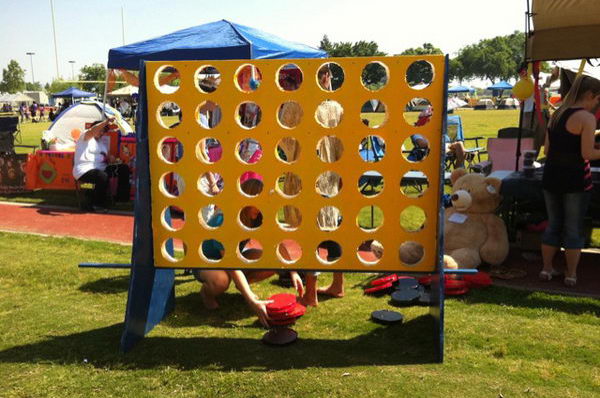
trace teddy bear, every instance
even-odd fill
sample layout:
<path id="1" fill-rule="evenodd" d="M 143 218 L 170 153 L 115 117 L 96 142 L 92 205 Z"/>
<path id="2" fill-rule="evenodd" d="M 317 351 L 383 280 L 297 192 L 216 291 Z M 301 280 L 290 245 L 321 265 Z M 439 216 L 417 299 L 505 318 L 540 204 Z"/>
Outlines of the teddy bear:
<path id="1" fill-rule="evenodd" d="M 444 239 L 444 268 L 476 268 L 483 262 L 493 265 L 500 265 L 507 257 L 509 250 L 508 237 L 504 221 L 494 213 L 500 204 L 501 200 L 500 192 L 501 180 L 476 173 L 467 173 L 464 168 L 458 168 L 451 173 L 452 191 L 451 200 L 453 205 L 445 210 Z"/>

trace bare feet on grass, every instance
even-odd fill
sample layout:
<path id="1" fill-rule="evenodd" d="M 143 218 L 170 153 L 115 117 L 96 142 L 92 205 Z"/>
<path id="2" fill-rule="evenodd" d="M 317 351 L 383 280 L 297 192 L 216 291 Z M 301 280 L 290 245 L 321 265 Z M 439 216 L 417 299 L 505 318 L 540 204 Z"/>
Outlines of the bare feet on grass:
<path id="1" fill-rule="evenodd" d="M 327 287 L 319 288 L 317 290 L 318 294 L 321 294 L 336 298 L 340 298 L 344 297 L 344 290 L 343 286 L 338 286 L 337 284 L 333 283 Z"/>
<path id="2" fill-rule="evenodd" d="M 316 307 L 318 306 L 318 301 L 317 294 L 316 290 L 307 290 L 303 296 L 298 299 L 299 303 L 305 306 L 309 306 Z"/>
<path id="3" fill-rule="evenodd" d="M 206 291 L 205 287 L 203 286 L 200 291 L 200 296 L 201 296 L 204 307 L 209 310 L 213 310 L 218 309 L 219 305 L 215 297 L 208 294 Z"/>

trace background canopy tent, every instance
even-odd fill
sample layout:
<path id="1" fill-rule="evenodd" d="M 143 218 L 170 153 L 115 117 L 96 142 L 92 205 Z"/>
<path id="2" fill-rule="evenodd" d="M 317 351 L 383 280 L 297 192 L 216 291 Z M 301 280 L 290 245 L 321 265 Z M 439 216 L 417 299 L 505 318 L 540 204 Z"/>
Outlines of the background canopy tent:
<path id="1" fill-rule="evenodd" d="M 109 96 L 131 96 L 134 94 L 138 94 L 139 88 L 131 85 L 129 85 L 113 91 L 107 94 Z"/>
<path id="2" fill-rule="evenodd" d="M 474 93 L 475 89 L 473 88 L 460 85 L 458 86 L 454 86 L 448 89 L 448 93 Z"/>
<path id="3" fill-rule="evenodd" d="M 181 30 L 156 38 L 109 50 L 108 68 L 119 69 L 138 70 L 140 60 L 166 60 L 170 61 L 183 60 L 197 60 L 208 59 L 212 60 L 235 59 L 274 59 L 297 58 L 322 58 L 327 56 L 326 52 L 302 44 L 291 42 L 261 31 L 225 20 L 222 20 Z"/>
<path id="4" fill-rule="evenodd" d="M 94 93 L 88 92 L 80 90 L 74 87 L 71 87 L 61 92 L 52 94 L 52 97 L 57 98 L 87 98 L 94 97 L 97 95 Z"/>
<path id="5" fill-rule="evenodd" d="M 34 99 L 23 93 L 17 93 L 13 94 L 6 94 L 0 95 L 0 102 L 5 103 L 17 104 L 22 102 L 27 103 L 31 103 L 35 100 Z"/>
<path id="6" fill-rule="evenodd" d="M 504 81 L 500 81 L 500 82 L 486 88 L 489 90 L 510 90 L 514 87 L 512 85 Z"/>
<path id="7" fill-rule="evenodd" d="M 591 58 L 600 57 L 600 6 L 598 0 L 527 0 L 531 5 L 527 29 L 527 52 L 526 57 L 528 61 L 547 60 L 563 60 L 570 59 Z"/>

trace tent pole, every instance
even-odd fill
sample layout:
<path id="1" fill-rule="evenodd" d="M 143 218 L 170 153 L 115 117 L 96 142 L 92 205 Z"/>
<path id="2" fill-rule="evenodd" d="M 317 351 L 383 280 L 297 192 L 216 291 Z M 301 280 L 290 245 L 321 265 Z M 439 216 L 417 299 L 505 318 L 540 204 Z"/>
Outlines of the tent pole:
<path id="1" fill-rule="evenodd" d="M 519 162 L 521 155 L 521 150 L 522 130 L 523 126 L 524 106 L 524 101 L 520 102 L 519 124 L 517 142 L 515 167 L 515 171 L 519 171 Z M 524 61 L 527 62 L 528 60 L 527 41 L 529 33 L 529 27 L 530 7 L 529 0 L 526 0 L 527 8 L 525 15 L 525 33 L 524 56 Z"/>
<path id="2" fill-rule="evenodd" d="M 105 83 L 103 97 L 103 118 L 107 117 L 106 116 L 106 108 L 107 94 L 108 86 L 109 74 L 109 70 L 107 67 L 105 75 Z"/>

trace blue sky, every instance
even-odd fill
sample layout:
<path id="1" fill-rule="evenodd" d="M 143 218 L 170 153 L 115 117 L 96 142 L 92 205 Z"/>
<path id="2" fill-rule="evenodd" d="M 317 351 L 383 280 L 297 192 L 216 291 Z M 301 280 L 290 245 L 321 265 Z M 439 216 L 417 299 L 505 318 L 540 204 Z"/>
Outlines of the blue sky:
<path id="1" fill-rule="evenodd" d="M 465 45 L 487 38 L 511 33 L 515 30 L 524 30 L 525 0 L 429 0 L 425 1 L 389 0 L 370 1 L 366 0 L 301 0 L 297 1 L 251 0 L 242 1 L 224 0 L 54 0 L 54 6 L 58 49 L 59 73 L 65 79 L 71 79 L 71 65 L 68 61 L 73 60 L 76 75 L 79 67 L 97 62 L 106 65 L 108 49 L 122 45 L 121 7 L 123 8 L 126 44 L 158 36 L 192 26 L 223 19 L 260 29 L 287 39 L 317 47 L 323 35 L 327 34 L 332 41 L 376 40 L 382 50 L 392 54 L 430 42 L 451 55 Z M 0 68 L 5 68 L 10 59 L 16 59 L 26 71 L 26 81 L 31 81 L 30 57 L 25 52 L 36 52 L 33 57 L 35 80 L 46 83 L 57 76 L 51 15 L 50 0 L 0 0 Z"/>

